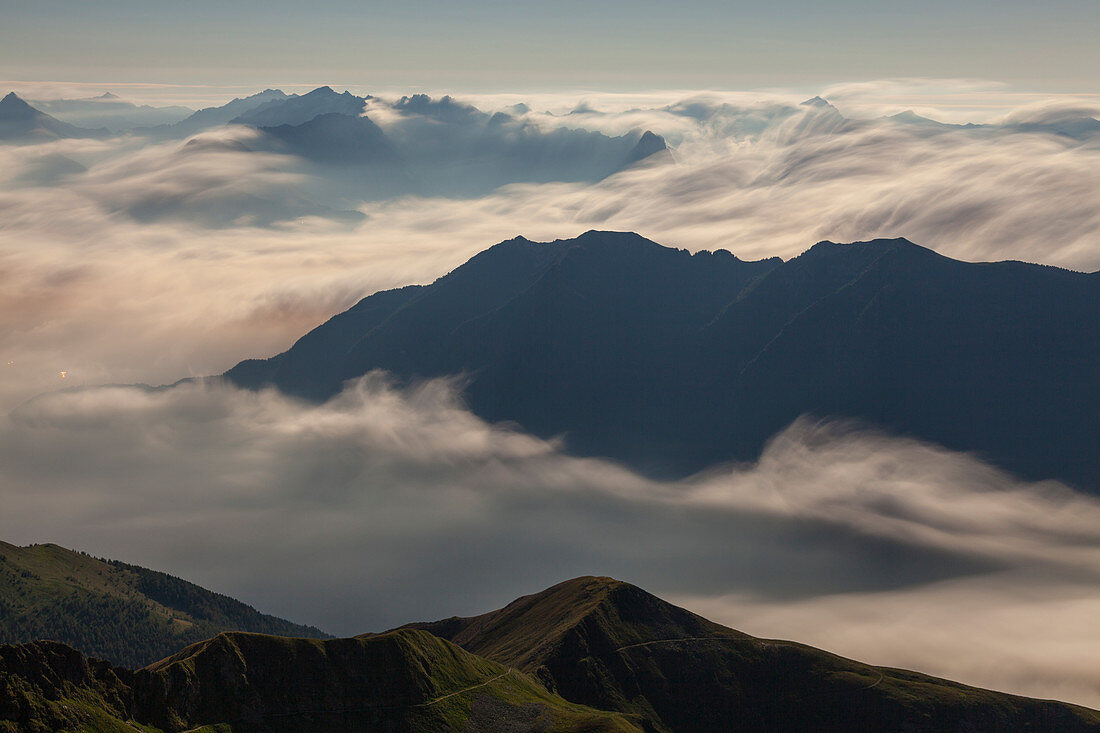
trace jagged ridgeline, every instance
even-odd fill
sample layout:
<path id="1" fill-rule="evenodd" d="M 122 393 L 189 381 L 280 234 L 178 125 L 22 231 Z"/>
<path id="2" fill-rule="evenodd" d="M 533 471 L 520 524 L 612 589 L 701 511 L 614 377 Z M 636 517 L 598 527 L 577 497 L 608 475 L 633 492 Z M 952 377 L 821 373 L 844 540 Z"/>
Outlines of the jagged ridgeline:
<path id="1" fill-rule="evenodd" d="M 131 667 L 139 667 L 170 655 L 182 647 L 211 637 L 223 631 L 238 630 L 280 635 L 325 638 L 323 631 L 266 615 L 241 602 L 164 573 L 115 561 L 104 560 L 46 543 L 22 547 L 0 542 L 0 643 L 15 643 L 46 639 L 64 642 L 87 654 Z"/>
<path id="2" fill-rule="evenodd" d="M 1031 480 L 1055 478 L 1087 490 L 1100 492 L 1100 379 L 1100 276 L 1019 262 L 969 263 L 951 259 L 900 238 L 844 245 L 823 241 L 792 260 L 742 261 L 726 250 L 691 252 L 659 245 L 633 233 L 591 231 L 573 239 L 540 244 L 521 237 L 495 245 L 431 284 L 375 293 L 305 335 L 287 351 L 268 359 L 244 361 L 224 375 L 242 387 L 272 387 L 319 402 L 339 393 L 345 381 L 377 369 L 389 372 L 398 382 L 463 374 L 467 404 L 486 421 L 511 421 L 540 436 L 562 436 L 571 452 L 615 458 L 657 475 L 687 475 L 723 461 L 755 459 L 769 439 L 800 416 L 852 418 L 955 450 L 970 452 Z"/>

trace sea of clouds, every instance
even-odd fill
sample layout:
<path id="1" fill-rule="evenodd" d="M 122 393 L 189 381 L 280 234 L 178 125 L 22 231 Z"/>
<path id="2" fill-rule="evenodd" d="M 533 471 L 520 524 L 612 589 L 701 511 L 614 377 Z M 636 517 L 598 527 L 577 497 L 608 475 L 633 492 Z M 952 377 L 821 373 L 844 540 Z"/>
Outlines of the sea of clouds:
<path id="1" fill-rule="evenodd" d="M 594 573 L 628 580 L 723 623 L 757 635 L 795 639 L 875 663 L 912 668 L 1002 690 L 1100 704 L 1100 674 L 1095 665 L 1095 618 L 1100 609 L 1100 502 L 1055 483 L 1022 483 L 970 457 L 849 424 L 800 420 L 775 437 L 754 464 L 718 467 L 690 480 L 658 483 L 610 462 L 566 456 L 555 444 L 479 420 L 465 409 L 453 384 L 441 380 L 398 391 L 375 373 L 351 384 L 335 401 L 317 407 L 270 392 L 247 392 L 220 383 L 193 383 L 167 390 L 118 387 L 57 392 L 30 401 L 0 420 L 0 537 L 19 543 L 48 540 L 171 572 L 289 618 L 341 634 L 377 631 L 410 621 L 480 613 L 570 577 Z"/>
<path id="2" fill-rule="evenodd" d="M 379 374 L 352 384 L 335 402 L 320 406 L 216 384 L 190 384 L 167 390 L 105 385 L 159 384 L 223 371 L 241 359 L 277 353 L 310 328 L 375 290 L 433 280 L 493 243 L 518 235 L 547 242 L 595 228 L 633 230 L 668 246 L 727 249 L 744 259 L 797 255 L 817 241 L 903 236 L 952 257 L 970 260 L 1020 259 L 1088 271 L 1100 269 L 1100 141 L 1019 127 L 1098 115 L 1095 98 L 1001 96 L 998 108 L 969 111 L 965 99 L 989 100 L 973 83 L 839 85 L 824 92 L 846 118 L 785 92 L 554 96 L 472 95 L 466 100 L 488 111 L 507 109 L 532 125 L 622 132 L 649 128 L 667 138 L 672 153 L 596 183 L 514 184 L 473 199 L 410 196 L 349 203 L 320 169 L 292 156 L 249 149 L 257 133 L 246 128 L 216 128 L 189 140 L 153 141 L 134 136 L 0 147 L 0 539 L 22 543 L 48 541 L 172 572 L 275 613 L 340 634 L 376 630 L 408 621 L 483 611 L 577 574 L 618 576 L 752 634 L 792 638 L 875 663 L 907 667 L 1020 693 L 1100 705 L 1100 675 L 1093 661 L 1100 607 L 1100 503 L 1054 483 L 1025 484 L 969 457 L 849 424 L 797 422 L 775 438 L 758 461 L 670 484 L 646 479 L 610 462 L 564 456 L 557 444 L 484 423 L 465 410 L 455 384 L 436 382 L 397 391 Z M 881 119 L 917 98 L 916 111 L 950 122 L 990 122 L 995 128 L 946 128 Z M 384 130 L 400 122 L 374 103 L 365 110 Z"/>

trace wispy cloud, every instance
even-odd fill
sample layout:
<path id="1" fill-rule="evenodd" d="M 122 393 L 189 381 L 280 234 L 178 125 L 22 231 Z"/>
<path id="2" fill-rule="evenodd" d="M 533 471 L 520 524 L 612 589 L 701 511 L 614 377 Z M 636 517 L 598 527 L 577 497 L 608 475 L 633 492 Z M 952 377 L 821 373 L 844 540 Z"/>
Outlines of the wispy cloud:
<path id="1" fill-rule="evenodd" d="M 336 184 L 292 156 L 248 151 L 255 134 L 245 129 L 211 131 L 189 141 L 148 144 L 137 137 L 0 148 L 0 300 L 0 357 L 13 363 L 0 386 L 0 406 L 57 386 L 59 370 L 68 370 L 70 382 L 170 382 L 182 376 L 219 372 L 244 357 L 271 354 L 320 321 L 376 289 L 432 280 L 492 243 L 520 234 L 542 241 L 571 236 L 590 228 L 634 230 L 667 245 L 693 249 L 726 247 L 742 258 L 795 255 L 820 239 L 847 241 L 902 235 L 950 256 L 971 260 L 1021 259 L 1087 270 L 1100 269 L 1100 147 L 1045 133 L 972 133 L 885 122 L 838 127 L 828 113 L 799 107 L 794 95 L 694 93 L 664 98 L 659 95 L 589 96 L 580 114 L 568 115 L 579 99 L 544 95 L 518 115 L 532 125 L 589 127 L 615 135 L 629 128 L 651 128 L 677 142 L 672 161 L 627 171 L 597 184 L 514 184 L 473 200 L 404 197 L 355 205 Z M 1066 100 L 1051 99 L 1022 107 L 1013 119 L 1028 120 L 1065 108 Z M 517 104 L 512 96 L 473 99 L 490 109 Z M 364 219 L 355 225 L 345 213 L 354 209 Z"/>
<path id="2" fill-rule="evenodd" d="M 841 424 L 799 421 L 776 437 L 755 464 L 729 467 L 678 484 L 651 481 L 605 461 L 564 456 L 554 443 L 484 423 L 465 410 L 451 383 L 433 382 L 400 392 L 376 374 L 353 384 L 333 404 L 306 406 L 271 392 L 249 393 L 221 385 L 187 385 L 164 391 L 106 388 L 51 394 L 21 407 L 0 424 L 0 492 L 6 497 L 0 535 L 12 541 L 52 541 L 168 570 L 287 616 L 343 634 L 374 630 L 411 620 L 479 612 L 567 577 L 593 572 L 625 578 L 752 633 L 798 637 L 844 653 L 1039 696 L 1059 695 L 1088 704 L 1100 702 L 1100 676 L 1088 661 L 1097 640 L 1085 617 L 1096 609 L 1095 587 L 1100 578 L 1100 503 L 1056 484 L 1023 484 L 967 456 Z M 920 611 L 927 614 L 876 650 L 872 621 L 893 632 Z M 942 604 L 960 601 L 966 618 L 946 624 Z M 1027 653 L 1021 652 L 1018 633 L 1027 631 Z M 1033 662 L 1024 674 L 1015 662 Z M 986 632 L 971 633 L 984 618 Z"/>

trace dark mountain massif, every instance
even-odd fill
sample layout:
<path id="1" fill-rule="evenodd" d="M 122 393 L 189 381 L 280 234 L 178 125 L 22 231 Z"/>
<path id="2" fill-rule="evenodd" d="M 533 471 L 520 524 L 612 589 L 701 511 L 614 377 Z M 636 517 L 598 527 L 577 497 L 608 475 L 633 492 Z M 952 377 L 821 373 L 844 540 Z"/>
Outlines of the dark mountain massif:
<path id="1" fill-rule="evenodd" d="M 351 639 L 320 640 L 225 632 L 136 671 L 87 658 L 64 644 L 43 641 L 0 647 L 0 731 L 215 731 L 226 733 L 330 731 L 674 731 L 688 733 L 711 731 L 1100 731 L 1100 713 L 1072 705 L 996 693 L 901 670 L 872 667 L 791 642 L 757 639 L 721 626 L 665 602 L 636 587 L 608 578 L 585 577 L 571 580 L 480 617 L 449 619 Z"/>
<path id="2" fill-rule="evenodd" d="M 27 143 L 35 143 L 66 138 L 94 138 L 107 136 L 108 132 L 104 129 L 87 129 L 61 121 L 31 106 L 12 91 L 0 100 L 0 141 Z"/>
<path id="3" fill-rule="evenodd" d="M 291 636 L 327 637 L 322 631 L 263 614 L 245 604 L 167 574 L 115 561 L 102 560 L 47 543 L 22 547 L 0 542 L 0 643 L 14 643 L 46 638 L 68 644 L 87 654 L 129 666 L 141 666 L 169 655 L 183 646 L 209 638 L 222 631 L 246 631 Z"/>
<path id="4" fill-rule="evenodd" d="M 770 438 L 801 415 L 850 418 L 980 456 L 1029 479 L 1056 478 L 1091 491 L 1100 489 L 1100 276 L 1017 262 L 969 263 L 953 260 L 900 238 L 845 245 L 823 241 L 795 259 L 745 262 L 725 251 L 691 253 L 658 245 L 635 234 L 592 231 L 574 239 L 541 244 L 518 238 L 495 245 L 430 285 L 376 293 L 302 337 L 289 350 L 269 359 L 243 361 L 224 375 L 249 389 L 273 385 L 286 393 L 321 402 L 339 392 L 345 381 L 375 370 L 389 371 L 400 383 L 461 374 L 470 409 L 488 421 L 512 421 L 540 436 L 564 435 L 568 449 L 580 454 L 609 456 L 656 475 L 686 475 L 723 461 L 754 459 Z"/>

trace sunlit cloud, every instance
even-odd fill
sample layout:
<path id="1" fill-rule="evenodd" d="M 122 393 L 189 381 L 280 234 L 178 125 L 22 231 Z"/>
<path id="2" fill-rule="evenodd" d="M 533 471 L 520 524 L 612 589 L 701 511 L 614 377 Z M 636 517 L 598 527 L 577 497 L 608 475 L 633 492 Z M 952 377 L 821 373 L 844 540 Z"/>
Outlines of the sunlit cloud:
<path id="1" fill-rule="evenodd" d="M 837 130 L 833 112 L 802 108 L 796 95 L 696 92 L 679 95 L 589 95 L 577 116 L 578 97 L 542 95 L 514 115 L 542 128 L 575 125 L 617 135 L 629 129 L 654 129 L 676 144 L 670 159 L 629 170 L 593 185 L 581 183 L 515 184 L 471 200 L 409 196 L 369 202 L 333 201 L 339 187 L 292 155 L 254 151 L 256 132 L 241 127 L 212 130 L 190 140 L 150 143 L 138 137 L 61 141 L 29 146 L 0 146 L 0 356 L 19 363 L 0 387 L 0 405 L 9 407 L 55 385 L 57 371 L 65 367 L 72 383 L 132 382 L 161 383 L 222 371 L 242 358 L 279 352 L 309 328 L 377 289 L 429 282 L 489 245 L 517 235 L 547 242 L 595 228 L 637 231 L 663 244 L 692 249 L 727 248 L 743 259 L 796 255 L 821 239 L 843 241 L 902 236 L 949 256 L 970 260 L 1020 259 L 1091 271 L 1100 268 L 1100 147 L 1056 135 L 923 130 L 919 125 L 865 122 Z M 1034 121 L 1082 109 L 1077 101 L 1051 98 L 1032 102 L 1005 119 Z M 468 99 L 491 111 L 518 104 L 518 97 L 485 95 Z M 378 102 L 368 109 L 384 128 L 390 123 Z M 874 96 L 865 84 L 847 98 Z"/>

